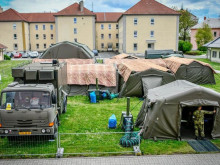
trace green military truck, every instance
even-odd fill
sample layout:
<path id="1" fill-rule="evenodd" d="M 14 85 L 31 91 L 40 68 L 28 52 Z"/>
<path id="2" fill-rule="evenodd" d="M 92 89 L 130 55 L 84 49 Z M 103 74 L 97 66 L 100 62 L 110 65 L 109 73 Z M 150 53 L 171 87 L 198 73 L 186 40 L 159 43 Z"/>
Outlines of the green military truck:
<path id="1" fill-rule="evenodd" d="M 5 136 L 10 137 L 19 136 L 42 135 L 46 135 L 54 138 L 57 136 L 57 132 L 59 123 L 59 117 L 61 114 L 66 112 L 67 98 L 67 67 L 66 63 L 59 63 L 55 61 L 51 63 L 34 63 L 21 67 L 12 69 L 12 75 L 14 78 L 14 82 L 10 84 L 6 88 L 2 90 L 1 95 L 0 118 L 0 136 L 3 137 Z"/>

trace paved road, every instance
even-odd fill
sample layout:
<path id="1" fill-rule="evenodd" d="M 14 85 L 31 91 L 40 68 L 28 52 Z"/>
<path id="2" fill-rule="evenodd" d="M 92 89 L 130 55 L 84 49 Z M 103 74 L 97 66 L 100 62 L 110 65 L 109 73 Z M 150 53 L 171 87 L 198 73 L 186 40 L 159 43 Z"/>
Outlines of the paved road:
<path id="1" fill-rule="evenodd" d="M 131 165 L 129 164 L 136 165 L 154 165 L 159 164 L 172 165 L 176 164 L 177 165 L 209 165 L 219 165 L 220 163 L 220 154 L 192 154 L 190 155 L 172 155 L 150 156 L 144 156 L 136 157 L 132 156 L 116 157 L 107 157 L 87 158 L 83 158 L 79 157 L 75 158 L 71 158 L 51 159 L 16 159 L 4 160 L 0 160 L 0 164 L 3 165 L 33 165 L 37 165 L 41 164 L 48 165 L 52 164 L 53 165 L 60 165 L 58 164 L 65 165 L 97 165 Z"/>

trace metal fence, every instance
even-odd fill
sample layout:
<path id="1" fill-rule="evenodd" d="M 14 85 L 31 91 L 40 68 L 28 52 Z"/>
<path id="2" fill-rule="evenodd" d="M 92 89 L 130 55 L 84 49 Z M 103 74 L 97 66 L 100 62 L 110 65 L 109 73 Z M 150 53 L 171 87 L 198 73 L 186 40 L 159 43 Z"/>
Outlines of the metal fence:
<path id="1" fill-rule="evenodd" d="M 0 139 L 0 158 L 17 157 L 23 157 L 27 158 L 36 157 L 55 157 L 55 156 L 59 158 L 64 156 L 66 157 L 75 155 L 79 156 L 93 156 L 97 155 L 101 156 L 114 155 L 133 155 L 139 152 L 140 143 L 135 147 L 122 147 L 119 143 L 121 138 L 124 134 L 124 132 L 103 132 L 99 133 L 58 133 L 57 139 L 52 140 L 45 136 L 22 136 L 10 138 L 4 137 Z"/>

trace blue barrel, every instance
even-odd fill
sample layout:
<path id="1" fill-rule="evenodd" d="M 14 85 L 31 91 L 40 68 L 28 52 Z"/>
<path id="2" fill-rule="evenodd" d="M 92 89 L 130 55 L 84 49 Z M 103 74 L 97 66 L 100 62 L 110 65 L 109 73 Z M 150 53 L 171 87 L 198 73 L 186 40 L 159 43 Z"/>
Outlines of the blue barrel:
<path id="1" fill-rule="evenodd" d="M 94 91 L 90 93 L 90 102 L 92 103 L 96 103 L 96 95 Z"/>
<path id="2" fill-rule="evenodd" d="M 108 127 L 113 129 L 116 128 L 117 124 L 116 116 L 114 114 L 109 118 Z"/>

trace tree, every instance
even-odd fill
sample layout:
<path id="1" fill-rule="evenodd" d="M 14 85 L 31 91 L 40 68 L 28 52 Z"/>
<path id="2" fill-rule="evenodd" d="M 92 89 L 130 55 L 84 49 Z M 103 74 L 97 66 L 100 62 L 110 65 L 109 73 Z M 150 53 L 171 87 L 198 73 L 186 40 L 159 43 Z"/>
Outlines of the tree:
<path id="1" fill-rule="evenodd" d="M 208 24 L 206 24 L 204 23 L 202 28 L 198 29 L 198 30 L 195 37 L 196 37 L 196 41 L 198 49 L 200 48 L 205 44 L 213 40 L 213 35 L 211 31 L 211 29 Z"/>
<path id="2" fill-rule="evenodd" d="M 198 19 L 187 10 L 182 9 L 179 11 L 181 14 L 179 21 L 179 28 L 180 38 L 185 41 L 186 41 L 189 36 L 189 31 L 191 28 L 192 27 L 198 23 Z"/>

